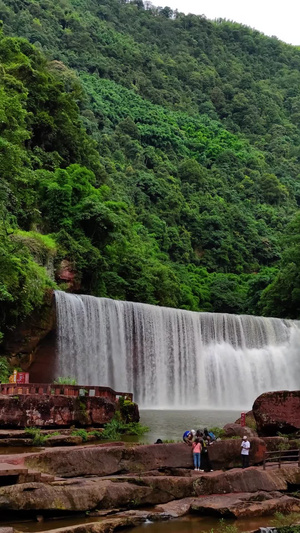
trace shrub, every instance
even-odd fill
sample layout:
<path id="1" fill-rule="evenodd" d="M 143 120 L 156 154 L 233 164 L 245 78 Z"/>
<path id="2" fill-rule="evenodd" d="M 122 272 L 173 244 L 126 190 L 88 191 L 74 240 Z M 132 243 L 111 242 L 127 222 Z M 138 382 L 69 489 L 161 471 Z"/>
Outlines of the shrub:
<path id="1" fill-rule="evenodd" d="M 216 437 L 217 438 L 221 438 L 225 436 L 225 432 L 223 428 L 218 427 L 214 427 L 208 430 L 212 432 L 213 432 Z"/>
<path id="2" fill-rule="evenodd" d="M 29 435 L 33 440 L 32 444 L 34 445 L 32 446 L 42 446 L 44 443 L 46 439 L 50 437 L 50 435 L 41 435 L 41 430 L 38 428 L 32 427 L 30 427 L 25 429 L 25 433 Z"/>
<path id="3" fill-rule="evenodd" d="M 88 433 L 85 429 L 81 428 L 81 429 L 76 430 L 71 433 L 72 436 L 78 436 L 82 438 L 83 442 L 86 442 L 88 439 Z"/>
<path id="4" fill-rule="evenodd" d="M 122 421 L 118 415 L 112 419 L 109 423 L 105 424 L 103 432 L 101 434 L 100 439 L 115 440 L 119 439 L 122 434 L 133 435 L 142 435 L 146 432 L 149 431 L 149 427 L 143 426 L 137 422 L 131 422 L 127 424 Z"/>
<path id="5" fill-rule="evenodd" d="M 250 416 L 246 416 L 245 420 L 246 426 L 255 431 L 257 430 L 256 422 L 254 418 Z"/>
<path id="6" fill-rule="evenodd" d="M 287 515 L 283 515 L 285 514 L 278 512 L 274 514 L 274 519 L 272 522 L 272 526 L 273 526 L 279 529 L 279 527 L 282 532 L 281 528 L 286 528 L 287 526 L 291 526 L 296 523 L 299 522 L 300 517 L 300 513 L 291 513 Z M 300 530 L 300 528 L 298 525 L 298 530 Z"/>
<path id="7" fill-rule="evenodd" d="M 77 385 L 77 382 L 75 378 L 67 377 L 59 377 L 52 383 L 57 384 L 75 385 Z"/>
<path id="8" fill-rule="evenodd" d="M 3 383 L 7 383 L 12 370 L 10 366 L 7 358 L 3 356 L 1 356 L 0 359 L 0 381 Z"/>

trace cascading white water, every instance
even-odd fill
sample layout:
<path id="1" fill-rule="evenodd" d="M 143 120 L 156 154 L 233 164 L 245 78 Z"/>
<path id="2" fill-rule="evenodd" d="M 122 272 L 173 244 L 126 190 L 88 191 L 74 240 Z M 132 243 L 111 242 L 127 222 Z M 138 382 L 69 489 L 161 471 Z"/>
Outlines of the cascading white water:
<path id="1" fill-rule="evenodd" d="M 201 313 L 83 295 L 75 295 L 55 291 L 58 325 L 58 356 L 57 375 L 75 377 L 79 384 L 109 386 L 119 391 L 133 391 L 135 400 L 143 407 L 186 408 L 250 408 L 254 399 L 264 391 L 300 388 L 300 334 L 299 323 L 279 319 L 211 313 Z"/>

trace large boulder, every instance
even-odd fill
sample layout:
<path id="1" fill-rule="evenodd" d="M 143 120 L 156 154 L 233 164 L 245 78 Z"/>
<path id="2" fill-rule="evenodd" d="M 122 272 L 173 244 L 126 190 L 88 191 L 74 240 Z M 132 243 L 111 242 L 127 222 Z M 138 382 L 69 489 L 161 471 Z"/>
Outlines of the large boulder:
<path id="1" fill-rule="evenodd" d="M 178 444 L 145 445 L 129 447 L 125 446 L 87 446 L 79 448 L 67 449 L 61 449 L 59 454 L 54 450 L 48 450 L 44 452 L 30 455 L 26 459 L 26 464 L 45 472 L 59 475 L 61 477 L 69 477 L 88 476 L 92 475 L 103 476 L 120 473 L 143 473 L 151 471 L 182 468 L 193 469 L 192 456 L 192 449 L 184 443 Z"/>
<path id="2" fill-rule="evenodd" d="M 241 465 L 241 445 L 242 439 L 228 439 L 214 442 L 208 449 L 210 459 L 214 469 L 227 468 L 232 468 Z M 255 437 L 249 439 L 250 443 L 250 464 L 253 465 L 259 464 L 263 462 L 264 454 L 266 450 L 266 445 L 262 439 Z"/>
<path id="3" fill-rule="evenodd" d="M 12 396 L 0 395 L 0 428 L 7 428 L 41 427 L 50 428 L 67 427 L 72 425 L 83 426 L 98 426 L 108 422 L 113 418 L 116 408 L 116 404 L 108 399 L 103 397 L 76 397 L 61 395 L 29 395 Z"/>
<path id="4" fill-rule="evenodd" d="M 227 423 L 223 428 L 225 435 L 225 437 L 229 437 L 238 436 L 242 438 L 246 434 L 248 438 L 251 437 L 255 437 L 257 436 L 257 432 L 253 429 L 247 426 L 241 426 L 240 424 L 236 423 Z"/>
<path id="5" fill-rule="evenodd" d="M 275 436 L 280 432 L 286 434 L 296 433 L 300 428 L 300 390 L 298 391 L 278 391 L 265 393 L 259 396 L 255 401 L 253 405 L 253 412 L 256 422 L 258 434 L 261 436 Z"/>

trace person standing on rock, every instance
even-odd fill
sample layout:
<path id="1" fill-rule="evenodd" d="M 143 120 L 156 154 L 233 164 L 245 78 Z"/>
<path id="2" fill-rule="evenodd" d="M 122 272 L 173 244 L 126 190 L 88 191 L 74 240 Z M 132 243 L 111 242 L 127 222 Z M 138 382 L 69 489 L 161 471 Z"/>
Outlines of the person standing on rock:
<path id="1" fill-rule="evenodd" d="M 242 467 L 243 469 L 249 467 L 249 459 L 250 443 L 247 436 L 244 436 L 241 445 L 241 449 Z"/>
<path id="2" fill-rule="evenodd" d="M 193 452 L 194 470 L 197 471 L 203 472 L 203 470 L 200 470 L 201 462 L 201 446 L 200 439 L 198 438 L 196 438 L 192 444 Z"/>

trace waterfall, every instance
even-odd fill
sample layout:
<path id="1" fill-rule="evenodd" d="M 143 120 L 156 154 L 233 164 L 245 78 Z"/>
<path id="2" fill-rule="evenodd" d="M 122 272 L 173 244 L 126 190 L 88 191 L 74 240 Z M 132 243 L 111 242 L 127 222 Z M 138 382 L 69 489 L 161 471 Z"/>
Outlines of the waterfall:
<path id="1" fill-rule="evenodd" d="M 76 378 L 79 384 L 109 386 L 118 391 L 133 392 L 135 400 L 143 407 L 182 408 L 250 408 L 255 398 L 264 391 L 300 388 L 300 360 L 299 356 L 300 336 L 299 323 L 282 319 L 212 313 L 201 313 L 83 295 L 75 295 L 55 291 L 58 326 L 58 349 L 57 376 L 70 376 Z"/>

